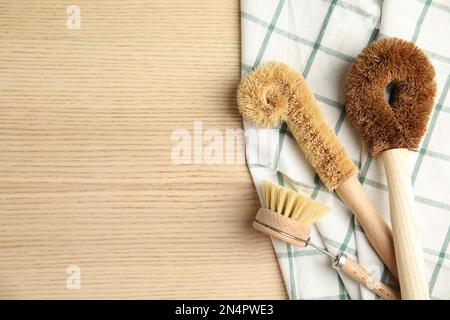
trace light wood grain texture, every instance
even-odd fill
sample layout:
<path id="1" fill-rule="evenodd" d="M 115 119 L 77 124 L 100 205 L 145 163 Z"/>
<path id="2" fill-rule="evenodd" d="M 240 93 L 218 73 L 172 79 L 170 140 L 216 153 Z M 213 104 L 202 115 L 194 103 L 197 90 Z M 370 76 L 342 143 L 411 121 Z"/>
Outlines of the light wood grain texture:
<path id="1" fill-rule="evenodd" d="M 428 284 L 426 280 L 422 241 L 421 236 L 418 232 L 413 216 L 414 204 L 414 196 L 411 181 L 410 168 L 408 168 L 408 149 L 393 149 L 383 152 L 382 156 L 386 174 L 389 197 L 391 224 L 392 224 L 396 256 L 398 266 L 401 295 L 404 300 L 429 300 L 429 295 Z"/>
<path id="2" fill-rule="evenodd" d="M 374 278 L 374 276 L 363 268 L 361 265 L 345 256 L 345 261 L 340 269 L 351 278 L 365 287 L 385 300 L 399 300 L 400 296 L 397 292 L 390 287 L 381 282 L 379 279 Z"/>
<path id="3" fill-rule="evenodd" d="M 336 192 L 349 209 L 354 213 L 357 220 L 364 230 L 367 237 L 371 244 L 391 273 L 394 278 L 398 279 L 397 265 L 396 264 L 393 237 L 391 229 L 371 203 L 361 184 L 355 174 L 336 188 Z"/>
<path id="4" fill-rule="evenodd" d="M 142 0 L 120 1 L 78 0 L 71 3 L 81 7 L 81 30 L 66 29 L 66 1 L 0 1 L 0 298 L 287 298 L 270 240 L 252 228 L 251 223 L 259 206 L 254 187 L 245 165 L 173 165 L 170 156 L 175 142 L 170 140 L 172 131 L 180 127 L 192 131 L 195 119 L 203 121 L 204 128 L 240 128 L 242 124 L 236 108 L 235 95 L 240 76 L 240 34 L 239 1 L 164 1 Z M 81 267 L 81 290 L 66 290 L 66 268 L 72 263 Z"/>

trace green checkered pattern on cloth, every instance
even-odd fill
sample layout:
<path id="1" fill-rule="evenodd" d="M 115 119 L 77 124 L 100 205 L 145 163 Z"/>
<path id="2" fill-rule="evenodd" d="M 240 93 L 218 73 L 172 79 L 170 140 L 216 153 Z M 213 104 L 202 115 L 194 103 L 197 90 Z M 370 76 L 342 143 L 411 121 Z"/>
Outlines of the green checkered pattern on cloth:
<path id="1" fill-rule="evenodd" d="M 380 37 L 395 36 L 414 42 L 425 51 L 435 65 L 438 90 L 435 105 L 429 124 L 429 128 L 418 151 L 411 154 L 412 178 L 416 201 L 415 216 L 423 236 L 426 270 L 430 285 L 430 294 L 433 299 L 450 299 L 450 293 L 450 197 L 450 102 L 449 91 L 450 81 L 450 1 L 408 0 L 353 0 L 241 0 L 242 56 L 242 77 L 264 61 L 281 61 L 290 65 L 304 76 L 312 88 L 321 109 L 351 157 L 360 169 L 360 180 L 372 201 L 389 223 L 389 204 L 383 166 L 380 160 L 370 158 L 360 138 L 346 117 L 344 106 L 344 87 L 348 66 L 366 45 Z M 335 195 L 324 188 L 300 151 L 285 125 L 275 129 L 258 129 L 244 120 L 244 126 L 248 135 L 246 145 L 247 162 L 259 194 L 263 181 L 267 179 L 298 191 L 327 204 L 333 210 L 315 224 L 311 239 L 334 253 L 345 252 L 385 282 L 393 284 L 389 273 L 371 247 L 358 223 Z M 379 299 L 374 294 L 333 269 L 327 257 L 311 248 L 300 248 L 272 239 L 289 297 L 295 299 Z"/>

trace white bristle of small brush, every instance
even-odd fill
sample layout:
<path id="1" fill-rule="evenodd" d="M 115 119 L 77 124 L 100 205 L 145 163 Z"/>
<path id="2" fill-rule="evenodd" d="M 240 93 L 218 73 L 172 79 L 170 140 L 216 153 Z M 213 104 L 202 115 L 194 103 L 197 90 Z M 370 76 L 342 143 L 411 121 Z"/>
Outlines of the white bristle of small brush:
<path id="1" fill-rule="evenodd" d="M 277 213 L 288 217 L 302 224 L 308 225 L 313 223 L 329 211 L 328 207 L 319 202 L 301 195 L 294 191 L 291 191 L 283 187 L 277 185 L 269 181 L 265 181 L 263 187 L 264 203 L 265 207 Z"/>

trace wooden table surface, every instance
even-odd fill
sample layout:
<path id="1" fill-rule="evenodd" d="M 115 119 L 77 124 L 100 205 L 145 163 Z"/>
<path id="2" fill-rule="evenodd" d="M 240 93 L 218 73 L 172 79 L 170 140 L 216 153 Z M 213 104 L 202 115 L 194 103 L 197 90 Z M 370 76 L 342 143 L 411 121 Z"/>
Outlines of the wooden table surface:
<path id="1" fill-rule="evenodd" d="M 72 2 L 80 8 L 81 29 L 68 29 L 67 1 L 0 1 L 0 298 L 285 298 L 286 293 L 270 241 L 250 227 L 259 203 L 248 170 L 244 164 L 215 165 L 201 164 L 175 165 L 170 155 L 176 143 L 170 137 L 174 130 L 184 128 L 193 133 L 194 121 L 202 121 L 203 129 L 216 128 L 222 131 L 241 127 L 241 119 L 236 110 L 235 93 L 240 74 L 240 21 L 238 0 L 190 1 L 129 0 L 125 1 L 76 0 Z M 67 289 L 67 269 L 71 264 L 80 268 L 81 289 Z"/>

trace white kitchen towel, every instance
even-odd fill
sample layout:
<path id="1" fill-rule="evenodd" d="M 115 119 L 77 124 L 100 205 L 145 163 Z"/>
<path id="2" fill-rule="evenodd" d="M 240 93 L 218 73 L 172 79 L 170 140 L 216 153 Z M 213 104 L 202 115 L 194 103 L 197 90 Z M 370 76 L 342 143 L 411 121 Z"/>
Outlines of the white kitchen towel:
<path id="1" fill-rule="evenodd" d="M 323 112 L 351 157 L 360 168 L 360 179 L 374 204 L 388 221 L 388 201 L 384 171 L 380 161 L 369 157 L 358 135 L 346 117 L 344 106 L 344 89 L 348 66 L 364 47 L 379 37 L 394 36 L 415 42 L 431 59 L 436 69 L 438 88 L 436 102 L 427 132 L 418 152 L 412 156 L 414 190 L 416 197 L 416 215 L 424 237 L 424 248 L 431 295 L 433 299 L 450 299 L 450 255 L 448 251 L 450 236 L 450 146 L 449 140 L 450 128 L 446 123 L 450 123 L 450 99 L 447 94 L 450 86 L 450 5 L 449 1 L 400 0 L 364 0 L 360 1 L 344 0 L 241 0 L 242 56 L 242 77 L 264 61 L 283 61 L 303 75 L 310 85 Z M 368 242 L 362 230 L 353 217 L 336 196 L 322 187 L 316 175 L 305 159 L 285 125 L 275 129 L 257 129 L 250 123 L 243 121 L 247 136 L 246 143 L 247 162 L 257 189 L 260 194 L 263 180 L 268 179 L 298 191 L 327 204 L 333 210 L 317 223 L 312 233 L 312 240 L 326 247 L 333 253 L 345 252 L 387 283 L 392 283 L 388 272 Z M 327 257 L 311 248 L 300 249 L 273 239 L 273 243 L 290 299 L 378 299 L 374 294 L 332 269 Z"/>

